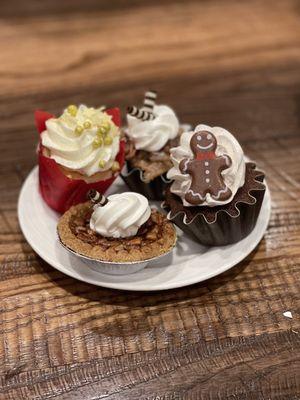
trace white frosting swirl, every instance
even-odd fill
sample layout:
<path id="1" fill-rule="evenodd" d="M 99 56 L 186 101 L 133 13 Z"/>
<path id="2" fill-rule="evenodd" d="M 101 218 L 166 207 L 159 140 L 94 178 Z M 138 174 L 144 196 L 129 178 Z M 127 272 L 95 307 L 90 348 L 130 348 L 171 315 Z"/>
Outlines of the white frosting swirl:
<path id="1" fill-rule="evenodd" d="M 46 130 L 42 132 L 41 137 L 42 145 L 48 149 L 50 158 L 54 159 L 57 163 L 70 170 L 89 176 L 101 171 L 106 171 L 110 169 L 119 151 L 120 139 L 120 132 L 117 126 L 113 122 L 111 116 L 107 114 L 101 109 L 89 108 L 84 105 L 79 105 L 76 115 L 71 115 L 67 108 L 59 118 L 51 118 L 46 121 Z M 108 134 L 112 139 L 112 143 L 107 145 L 103 144 L 96 148 L 93 143 L 97 137 L 98 128 L 104 124 L 109 124 L 109 129 Z M 81 134 L 76 133 L 76 126 L 84 127 L 84 123 L 90 121 L 90 128 L 84 128 Z"/>
<path id="2" fill-rule="evenodd" d="M 226 186 L 230 189 L 232 193 L 231 197 L 223 201 L 219 201 L 211 197 L 209 193 L 207 194 L 204 202 L 199 205 L 199 207 L 204 206 L 211 206 L 211 207 L 231 202 L 238 189 L 244 185 L 245 179 L 245 159 L 243 151 L 239 143 L 230 132 L 220 127 L 212 127 L 201 124 L 196 127 L 194 131 L 183 133 L 180 140 L 180 146 L 170 149 L 171 156 L 174 166 L 168 171 L 167 176 L 169 179 L 174 180 L 171 186 L 171 192 L 181 197 L 184 206 L 193 206 L 185 200 L 185 196 L 191 185 L 191 176 L 180 171 L 179 166 L 180 161 L 184 158 L 192 158 L 194 157 L 190 147 L 190 141 L 195 132 L 200 131 L 207 131 L 212 133 L 215 137 L 217 141 L 216 155 L 219 156 L 225 154 L 229 156 L 232 162 L 231 166 L 223 171 L 222 174 Z"/>
<path id="3" fill-rule="evenodd" d="M 96 205 L 90 220 L 90 228 L 103 236 L 116 238 L 129 237 L 136 235 L 139 229 L 149 218 L 151 214 L 151 209 L 147 199 L 143 195 L 133 192 L 125 192 L 120 194 L 115 194 L 108 197 L 108 202 L 103 206 Z"/>
<path id="4" fill-rule="evenodd" d="M 127 114 L 127 118 L 128 126 L 127 135 L 131 138 L 135 145 L 136 149 L 151 152 L 155 152 L 161 150 L 169 140 L 174 138 L 178 135 L 179 127 L 179 122 L 177 116 L 171 108 L 165 105 L 155 105 L 153 111 L 156 117 L 152 120 L 143 121 Z"/>

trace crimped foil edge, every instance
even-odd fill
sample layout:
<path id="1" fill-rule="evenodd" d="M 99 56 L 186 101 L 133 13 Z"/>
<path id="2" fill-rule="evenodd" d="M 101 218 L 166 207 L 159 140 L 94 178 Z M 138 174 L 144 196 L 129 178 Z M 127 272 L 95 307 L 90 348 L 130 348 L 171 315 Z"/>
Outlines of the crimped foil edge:
<path id="1" fill-rule="evenodd" d="M 123 265 L 132 265 L 139 264 L 143 262 L 147 262 L 148 263 L 156 260 L 171 253 L 174 249 L 176 247 L 177 241 L 177 234 L 175 235 L 175 239 L 173 244 L 167 252 L 158 255 L 147 259 L 143 259 L 134 261 L 123 261 L 125 262 L 108 260 L 94 258 L 80 253 L 72 249 L 64 243 L 63 242 L 60 237 L 59 233 L 57 228 L 57 236 L 60 244 L 68 251 L 78 257 L 90 261 L 102 263 L 122 266 Z"/>

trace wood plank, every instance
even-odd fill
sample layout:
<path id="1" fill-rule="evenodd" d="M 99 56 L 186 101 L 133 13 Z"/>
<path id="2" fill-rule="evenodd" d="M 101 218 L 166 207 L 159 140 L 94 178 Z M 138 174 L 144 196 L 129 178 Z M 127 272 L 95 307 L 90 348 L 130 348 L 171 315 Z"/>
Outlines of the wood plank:
<path id="1" fill-rule="evenodd" d="M 117 356 L 109 360 L 94 360 L 87 363 L 65 365 L 27 372 L 22 372 L 22 365 L 16 370 L 8 370 L 2 379 L 4 386 L 4 393 L 13 398 L 20 395 L 29 398 L 43 392 L 47 398 L 74 399 L 129 399 L 136 400 L 140 398 L 155 399 L 195 398 L 200 400 L 233 398 L 249 400 L 267 398 L 298 399 L 290 396 L 291 391 L 299 393 L 298 371 L 300 364 L 297 355 L 300 345 L 299 336 L 290 332 L 239 339 L 228 339 L 206 344 L 200 341 L 195 344 L 188 344 L 178 347 L 160 351 L 151 351 L 138 354 Z M 184 388 L 178 376 L 185 380 Z M 281 397 L 276 397 L 279 391 Z"/>

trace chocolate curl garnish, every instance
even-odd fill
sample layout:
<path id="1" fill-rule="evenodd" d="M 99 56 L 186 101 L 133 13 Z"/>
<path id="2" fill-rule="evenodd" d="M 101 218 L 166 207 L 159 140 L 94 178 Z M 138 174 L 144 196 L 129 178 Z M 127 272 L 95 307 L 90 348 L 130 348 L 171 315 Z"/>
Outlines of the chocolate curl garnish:
<path id="1" fill-rule="evenodd" d="M 144 96 L 143 109 L 144 110 L 152 114 L 153 114 L 153 111 L 155 104 L 157 96 L 157 93 L 154 91 L 147 91 Z"/>
<path id="2" fill-rule="evenodd" d="M 107 198 L 105 196 L 94 189 L 91 189 L 87 194 L 88 199 L 94 204 L 96 204 L 102 206 L 106 205 L 108 202 Z"/>
<path id="3" fill-rule="evenodd" d="M 140 109 L 135 106 L 131 106 L 127 108 L 127 113 L 143 121 L 149 120 L 153 120 L 155 117 L 153 114 L 147 111 Z"/>

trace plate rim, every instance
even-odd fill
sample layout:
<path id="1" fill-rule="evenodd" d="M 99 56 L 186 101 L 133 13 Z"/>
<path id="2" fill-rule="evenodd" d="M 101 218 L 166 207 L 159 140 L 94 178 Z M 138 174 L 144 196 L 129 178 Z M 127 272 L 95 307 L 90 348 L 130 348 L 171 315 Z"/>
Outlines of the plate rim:
<path id="1" fill-rule="evenodd" d="M 22 232 L 26 240 L 35 252 L 45 261 L 54 268 L 66 275 L 73 278 L 86 283 L 101 287 L 118 290 L 123 290 L 141 292 L 149 292 L 167 290 L 179 288 L 206 281 L 225 272 L 238 264 L 244 259 L 255 249 L 262 239 L 267 229 L 270 220 L 271 212 L 271 200 L 270 191 L 266 182 L 264 182 L 266 186 L 266 194 L 262 203 L 267 202 L 268 206 L 266 211 L 268 214 L 264 224 L 258 236 L 257 235 L 246 252 L 241 253 L 234 261 L 230 259 L 219 268 L 213 270 L 209 273 L 205 274 L 205 277 L 200 277 L 200 279 L 193 277 L 190 280 L 174 282 L 169 284 L 166 281 L 163 286 L 151 288 L 145 284 L 138 287 L 138 288 L 130 286 L 130 282 L 101 282 L 100 280 L 96 280 L 83 277 L 79 275 L 77 277 L 77 272 L 74 270 L 69 271 L 62 268 L 59 261 L 54 262 L 36 246 L 27 233 L 28 228 L 24 222 L 21 210 L 22 208 L 22 199 L 27 188 L 28 183 L 38 172 L 38 165 L 36 165 L 28 174 L 23 182 L 18 198 L 17 209 L 18 220 Z M 248 236 L 243 239 L 241 240 L 246 240 Z M 234 246 L 235 244 L 227 246 Z"/>

